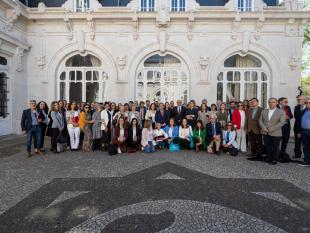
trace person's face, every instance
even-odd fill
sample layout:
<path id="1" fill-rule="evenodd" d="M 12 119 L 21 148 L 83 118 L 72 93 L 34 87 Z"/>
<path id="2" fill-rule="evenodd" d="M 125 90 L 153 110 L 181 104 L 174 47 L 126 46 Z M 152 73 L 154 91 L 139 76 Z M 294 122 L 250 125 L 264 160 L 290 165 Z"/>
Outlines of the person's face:
<path id="1" fill-rule="evenodd" d="M 57 112 L 59 109 L 59 103 L 54 103 L 54 108 Z"/>
<path id="2" fill-rule="evenodd" d="M 204 110 L 204 112 L 207 108 L 205 104 L 202 105 L 202 110 Z"/>
<path id="3" fill-rule="evenodd" d="M 172 100 L 170 103 L 170 107 L 173 107 L 174 106 L 174 102 Z"/>
<path id="4" fill-rule="evenodd" d="M 215 116 L 211 116 L 210 119 L 211 123 L 215 123 L 216 119 L 216 117 Z"/>
<path id="5" fill-rule="evenodd" d="M 235 108 L 235 103 L 233 102 L 231 103 L 230 104 L 230 108 Z"/>
<path id="6" fill-rule="evenodd" d="M 221 110 L 225 110 L 226 107 L 225 104 L 221 104 Z"/>
<path id="7" fill-rule="evenodd" d="M 150 106 L 150 101 L 146 101 L 146 105 L 149 106 Z"/>
<path id="8" fill-rule="evenodd" d="M 61 100 L 58 104 L 60 109 L 61 108 L 65 105 L 64 104 Z"/>
<path id="9" fill-rule="evenodd" d="M 278 102 L 274 99 L 270 99 L 272 100 L 269 100 L 268 104 L 270 109 L 274 109 L 276 107 L 277 103 Z"/>
<path id="10" fill-rule="evenodd" d="M 36 102 L 34 101 L 30 101 L 29 104 L 30 108 L 32 109 L 36 108 Z"/>
<path id="11" fill-rule="evenodd" d="M 123 105 L 119 105 L 119 110 L 120 112 L 124 112 L 124 108 L 125 109 Z"/>
<path id="12" fill-rule="evenodd" d="M 133 120 L 132 123 L 133 126 L 136 126 L 137 125 L 137 121 L 135 120 Z"/>
<path id="13" fill-rule="evenodd" d="M 182 125 L 185 126 L 187 126 L 187 120 L 185 119 L 182 120 Z"/>
<path id="14" fill-rule="evenodd" d="M 95 106 L 95 107 L 97 111 L 101 110 L 101 105 L 97 103 Z"/>
<path id="15" fill-rule="evenodd" d="M 159 131 L 161 129 L 161 125 L 160 124 L 156 124 L 156 127 Z"/>
<path id="16" fill-rule="evenodd" d="M 115 104 L 111 104 L 111 109 L 113 109 L 113 111 L 116 107 L 116 105 Z"/>
<path id="17" fill-rule="evenodd" d="M 82 102 L 80 105 L 81 109 L 84 109 L 85 103 Z"/>
<path id="18" fill-rule="evenodd" d="M 170 119 L 169 124 L 170 126 L 174 126 L 174 120 L 172 119 Z"/>
<path id="19" fill-rule="evenodd" d="M 109 104 L 105 104 L 105 109 L 108 110 L 110 109 L 110 105 Z"/>
<path id="20" fill-rule="evenodd" d="M 257 100 L 255 100 L 253 99 L 250 103 L 251 106 L 254 107 L 254 108 L 258 106 L 258 104 Z"/>
<path id="21" fill-rule="evenodd" d="M 177 105 L 180 106 L 181 106 L 182 103 L 181 100 L 177 100 Z"/>
<path id="22" fill-rule="evenodd" d="M 144 108 L 144 103 L 140 103 L 140 107 L 143 108 Z"/>
<path id="23" fill-rule="evenodd" d="M 89 112 L 90 108 L 90 106 L 89 105 L 85 105 L 84 110 L 85 112 Z"/>
<path id="24" fill-rule="evenodd" d="M 288 100 L 286 99 L 283 100 L 279 103 L 283 106 L 287 106 L 288 104 Z"/>
<path id="25" fill-rule="evenodd" d="M 39 107 L 41 108 L 39 109 L 45 109 L 45 103 L 43 102 L 41 102 Z"/>
<path id="26" fill-rule="evenodd" d="M 238 109 L 241 110 L 242 110 L 244 106 L 243 103 L 239 103 L 238 105 Z"/>
<path id="27" fill-rule="evenodd" d="M 198 122 L 197 125 L 198 128 L 202 128 L 200 127 L 202 126 L 200 122 Z"/>
<path id="28" fill-rule="evenodd" d="M 131 105 L 132 111 L 136 111 L 136 105 L 134 104 L 132 106 Z"/>
<path id="29" fill-rule="evenodd" d="M 124 111 L 128 111 L 129 110 L 129 106 L 127 105 L 124 106 Z"/>
<path id="30" fill-rule="evenodd" d="M 212 111 L 215 111 L 216 106 L 212 105 L 211 108 Z"/>
<path id="31" fill-rule="evenodd" d="M 159 106 L 160 110 L 163 110 L 164 108 L 164 104 L 160 104 Z"/>
<path id="32" fill-rule="evenodd" d="M 232 125 L 233 124 L 229 123 L 227 125 L 227 130 L 231 130 L 232 129 Z"/>
<path id="33" fill-rule="evenodd" d="M 192 108 L 196 107 L 195 106 L 194 102 L 190 102 L 190 107 Z"/>
<path id="34" fill-rule="evenodd" d="M 166 103 L 165 106 L 167 108 L 171 107 L 170 106 L 169 103 Z"/>
<path id="35" fill-rule="evenodd" d="M 121 125 L 121 127 L 124 123 L 124 119 L 120 118 L 122 119 L 119 119 L 119 125 Z"/>
<path id="36" fill-rule="evenodd" d="M 310 99 L 306 101 L 305 102 L 307 109 L 310 109 Z"/>
<path id="37" fill-rule="evenodd" d="M 299 96 L 297 99 L 297 103 L 300 105 L 304 105 L 305 103 L 305 97 L 303 96 Z"/>
<path id="38" fill-rule="evenodd" d="M 75 110 L 76 106 L 76 103 L 74 101 L 71 105 L 71 110 Z"/>

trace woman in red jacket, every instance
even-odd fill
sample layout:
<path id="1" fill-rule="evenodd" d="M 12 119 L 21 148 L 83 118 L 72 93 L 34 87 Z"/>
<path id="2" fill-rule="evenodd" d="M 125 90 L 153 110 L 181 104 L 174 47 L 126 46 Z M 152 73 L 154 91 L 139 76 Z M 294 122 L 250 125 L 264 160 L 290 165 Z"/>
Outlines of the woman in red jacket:
<path id="1" fill-rule="evenodd" d="M 237 141 L 238 149 L 242 151 L 240 152 L 246 153 L 247 149 L 246 144 L 246 135 L 245 128 L 246 114 L 244 110 L 243 109 L 243 104 L 244 103 L 240 102 L 238 104 L 238 109 L 235 110 L 232 115 L 232 124 L 233 122 L 235 129 L 236 127 L 237 136 L 236 143 Z"/>
<path id="2" fill-rule="evenodd" d="M 128 136 L 128 131 L 127 124 L 125 124 L 125 119 L 122 117 L 121 116 L 118 120 L 117 126 L 115 128 L 114 133 L 114 137 L 112 142 L 117 148 L 117 150 L 119 154 L 124 153 L 127 151 L 126 142 L 126 140 Z"/>

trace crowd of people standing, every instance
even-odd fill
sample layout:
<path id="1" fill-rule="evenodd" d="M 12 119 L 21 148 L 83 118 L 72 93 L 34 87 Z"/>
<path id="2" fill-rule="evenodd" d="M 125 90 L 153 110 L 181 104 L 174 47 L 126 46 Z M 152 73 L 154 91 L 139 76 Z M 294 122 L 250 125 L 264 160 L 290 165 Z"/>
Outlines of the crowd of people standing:
<path id="1" fill-rule="evenodd" d="M 304 155 L 304 166 L 310 166 L 310 99 L 300 95 L 297 99 L 297 103 L 293 114 L 288 104 L 288 99 L 284 97 L 277 99 L 272 97 L 268 101 L 268 108 L 262 109 L 257 98 L 241 101 L 233 100 L 227 103 L 208 104 L 207 99 L 203 100 L 199 107 L 193 99 L 187 105 L 180 100 L 163 103 L 156 101 L 152 103 L 148 99 L 146 102 L 130 101 L 124 104 L 111 102 L 99 103 L 78 103 L 74 101 L 68 103 L 63 100 L 52 102 L 50 108 L 43 100 L 37 103 L 34 99 L 29 102 L 30 108 L 23 111 L 21 122 L 22 131 L 27 134 L 27 156 L 32 157 L 32 140 L 34 144 L 34 152 L 39 155 L 45 154 L 44 144 L 46 135 L 51 138 L 51 152 L 60 153 L 66 148 L 75 151 L 81 150 L 88 152 L 97 150 L 106 151 L 110 154 L 133 153 L 140 151 L 151 153 L 166 148 L 170 151 L 188 150 L 203 151 L 207 153 L 219 155 L 221 151 L 229 155 L 235 156 L 239 153 L 246 154 L 249 148 L 248 159 L 265 161 L 273 165 L 280 161 L 290 157 L 286 151 L 291 131 L 291 119 L 296 118 L 293 129 L 295 138 L 294 158 L 300 158 L 302 154 L 302 146 Z"/>

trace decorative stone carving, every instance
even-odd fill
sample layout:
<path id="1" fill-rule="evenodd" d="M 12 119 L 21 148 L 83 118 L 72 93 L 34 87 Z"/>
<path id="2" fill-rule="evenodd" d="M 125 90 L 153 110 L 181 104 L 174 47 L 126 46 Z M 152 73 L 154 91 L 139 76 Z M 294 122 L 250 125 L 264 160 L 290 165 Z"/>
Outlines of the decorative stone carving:
<path id="1" fill-rule="evenodd" d="M 139 38 L 139 22 L 137 12 L 136 10 L 134 13 L 134 17 L 133 15 L 132 19 L 133 35 L 133 39 L 136 40 Z"/>
<path id="2" fill-rule="evenodd" d="M 16 71 L 21 72 L 23 69 L 22 58 L 24 54 L 23 53 L 23 49 L 19 47 L 17 47 L 15 52 L 16 64 Z"/>
<path id="3" fill-rule="evenodd" d="M 44 3 L 42 2 L 41 1 L 38 5 L 38 12 L 43 13 L 45 12 L 45 7 L 46 7 Z"/>
<path id="4" fill-rule="evenodd" d="M 249 31 L 244 31 L 242 37 L 242 50 L 241 52 L 246 55 L 247 54 L 249 50 L 249 46 L 251 41 L 251 32 Z"/>
<path id="5" fill-rule="evenodd" d="M 255 30 L 254 38 L 257 40 L 259 40 L 261 36 L 261 32 L 265 21 L 265 18 L 263 14 L 262 14 L 260 18 L 257 20 Z"/>
<path id="6" fill-rule="evenodd" d="M 300 62 L 300 58 L 296 55 L 291 55 L 293 56 L 290 56 L 288 64 L 289 64 L 290 68 L 292 71 L 296 70 L 296 69 Z"/>
<path id="7" fill-rule="evenodd" d="M 165 30 L 161 30 L 160 29 L 158 38 L 159 40 L 159 49 L 161 53 L 165 53 L 166 51 L 166 47 L 168 38 L 167 31 Z"/>
<path id="8" fill-rule="evenodd" d="M 88 12 L 87 21 L 88 25 L 90 29 L 90 39 L 93 40 L 95 39 L 95 23 L 93 18 L 91 12 Z"/>
<path id="9" fill-rule="evenodd" d="M 78 30 L 77 35 L 77 37 L 78 49 L 80 53 L 84 53 L 85 51 L 85 32 L 82 30 Z"/>
<path id="10" fill-rule="evenodd" d="M 158 12 L 157 18 L 156 20 L 159 26 L 163 27 L 168 26 L 168 25 L 170 21 L 169 8 L 164 4 L 163 4 L 159 7 Z"/>
<path id="11" fill-rule="evenodd" d="M 10 32 L 13 28 L 14 23 L 16 22 L 18 18 L 21 14 L 20 10 L 18 9 L 20 8 L 16 8 L 16 9 L 8 11 L 8 15 L 6 27 Z"/>
<path id="12" fill-rule="evenodd" d="M 284 3 L 284 5 L 288 11 L 295 11 L 299 10 L 299 8 L 298 1 L 296 0 L 285 0 Z"/>
<path id="13" fill-rule="evenodd" d="M 267 7 L 267 4 L 262 0 L 254 0 L 254 11 L 259 11 L 259 12 L 263 11 L 263 9 Z"/>
<path id="14" fill-rule="evenodd" d="M 192 40 L 193 38 L 193 31 L 195 18 L 194 17 L 194 13 L 195 12 L 191 11 L 188 19 L 187 30 L 187 36 L 188 40 Z"/>
<path id="15" fill-rule="evenodd" d="M 231 38 L 234 40 L 236 40 L 238 36 L 238 34 L 240 31 L 240 27 L 241 17 L 239 12 L 237 12 L 237 14 L 234 21 L 233 20 L 232 27 Z"/>
<path id="16" fill-rule="evenodd" d="M 286 36 L 288 36 L 293 37 L 298 36 L 298 27 L 296 23 L 295 24 L 295 19 L 291 18 L 292 19 L 289 19 L 287 24 L 286 25 Z"/>
<path id="17" fill-rule="evenodd" d="M 67 36 L 68 40 L 72 40 L 73 38 L 73 31 L 72 24 L 66 12 L 65 14 L 64 21 L 66 25 L 67 31 Z"/>
<path id="18" fill-rule="evenodd" d="M 127 56 L 125 55 L 123 56 L 117 57 L 117 64 L 120 70 L 123 70 L 127 63 Z"/>
<path id="19" fill-rule="evenodd" d="M 39 67 L 39 68 L 44 69 L 44 68 L 46 64 L 46 59 L 45 55 L 42 55 L 35 57 L 37 64 Z"/>
<path id="20" fill-rule="evenodd" d="M 199 63 L 201 67 L 202 70 L 206 70 L 210 63 L 210 58 L 205 56 L 200 56 L 200 60 Z"/>

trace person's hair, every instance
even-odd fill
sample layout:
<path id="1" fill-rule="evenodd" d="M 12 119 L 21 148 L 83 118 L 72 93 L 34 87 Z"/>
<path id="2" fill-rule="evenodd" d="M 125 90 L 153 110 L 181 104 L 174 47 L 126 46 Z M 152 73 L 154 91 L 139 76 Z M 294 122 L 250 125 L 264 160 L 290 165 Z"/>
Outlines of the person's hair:
<path id="1" fill-rule="evenodd" d="M 169 120 L 169 125 L 170 127 L 170 122 L 172 119 L 175 126 L 175 121 L 174 117 L 170 117 Z"/>
<path id="2" fill-rule="evenodd" d="M 275 100 L 277 103 L 277 99 L 274 97 L 270 97 L 268 100 L 268 104 L 271 100 Z"/>
<path id="3" fill-rule="evenodd" d="M 228 124 L 232 125 L 231 126 L 231 131 L 234 131 L 235 130 L 234 126 L 232 122 L 227 122 L 227 124 L 225 126 L 225 130 L 229 129 L 228 128 Z"/>
<path id="4" fill-rule="evenodd" d="M 57 101 L 52 101 L 51 106 L 51 111 L 56 111 L 54 107 L 55 104 L 57 103 L 59 106 L 59 102 Z M 59 112 L 59 109 L 58 110 Z"/>
<path id="5" fill-rule="evenodd" d="M 230 101 L 230 104 L 236 104 L 236 102 L 234 101 Z"/>
<path id="6" fill-rule="evenodd" d="M 226 103 L 221 103 L 220 105 L 220 109 L 219 109 L 220 111 L 223 104 L 225 107 L 226 110 Z"/>
<path id="7" fill-rule="evenodd" d="M 184 128 L 183 122 L 185 119 L 186 123 L 186 128 L 188 128 L 189 127 L 188 122 L 186 118 L 183 118 L 181 124 L 181 128 Z"/>
<path id="8" fill-rule="evenodd" d="M 216 111 L 217 111 L 217 107 L 216 104 L 211 104 L 210 108 L 211 106 L 211 109 L 214 105 Z"/>
<path id="9" fill-rule="evenodd" d="M 152 110 L 152 106 L 154 106 L 154 110 L 156 110 L 156 106 L 155 103 L 151 103 L 149 109 Z"/>
<path id="10" fill-rule="evenodd" d="M 279 103 L 288 98 L 284 97 L 282 97 L 278 99 L 278 101 Z"/>
<path id="11" fill-rule="evenodd" d="M 152 124 L 150 120 L 146 119 L 148 120 L 145 120 L 144 124 L 144 128 L 150 129 L 148 128 L 150 128 Z"/>
<path id="12" fill-rule="evenodd" d="M 123 124 L 123 128 L 126 129 L 127 129 L 127 125 L 124 116 L 123 118 L 122 116 L 118 118 L 117 123 L 117 127 L 120 128 L 120 124 L 119 123 L 121 119 L 122 119 L 124 123 Z"/>
<path id="13" fill-rule="evenodd" d="M 203 122 L 201 120 L 197 120 L 195 127 L 197 131 L 198 129 L 199 131 L 198 124 L 199 122 L 201 124 L 201 128 L 199 129 L 203 130 L 204 128 Z"/>
<path id="14" fill-rule="evenodd" d="M 250 101 L 254 100 L 258 102 L 259 102 L 258 98 L 253 98 L 251 99 L 250 100 Z"/>
<path id="15" fill-rule="evenodd" d="M 105 103 L 104 101 L 104 106 L 108 104 L 110 107 L 110 104 L 107 100 Z"/>
<path id="16" fill-rule="evenodd" d="M 138 120 L 135 118 L 134 117 L 131 121 L 130 125 L 132 126 L 134 121 L 136 121 L 136 125 L 138 128 Z"/>
<path id="17" fill-rule="evenodd" d="M 195 100 L 191 100 L 189 103 L 191 104 L 192 102 L 194 105 L 194 107 L 196 107 L 196 103 Z"/>
<path id="18" fill-rule="evenodd" d="M 205 106 L 206 108 L 205 110 L 207 111 L 207 104 L 206 103 L 202 103 L 200 107 L 200 110 L 202 110 L 202 107 Z"/>
<path id="19" fill-rule="evenodd" d="M 77 103 L 74 101 L 73 101 L 68 104 L 68 108 L 67 108 L 70 112 L 71 110 L 71 106 L 74 102 L 76 105 L 74 111 L 77 111 L 78 110 Z"/>
<path id="20" fill-rule="evenodd" d="M 43 103 L 45 104 L 45 108 L 42 110 L 46 113 L 44 114 L 48 114 L 49 108 L 46 102 L 42 101 L 40 101 L 37 105 L 36 107 L 38 112 L 40 109 L 40 104 Z"/>
<path id="21" fill-rule="evenodd" d="M 144 104 L 145 104 L 144 101 L 140 101 L 139 105 Z"/>

